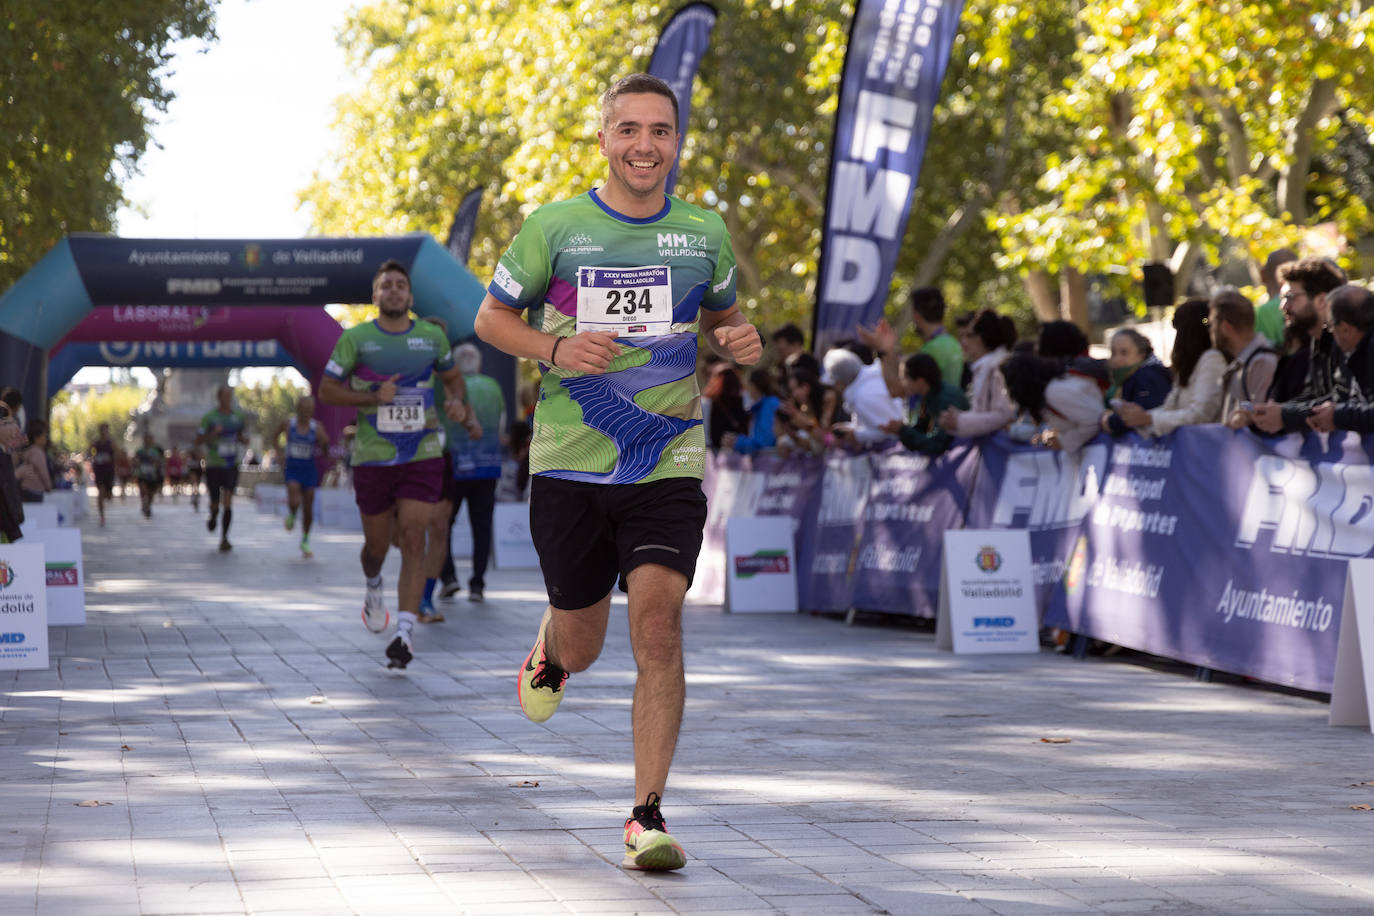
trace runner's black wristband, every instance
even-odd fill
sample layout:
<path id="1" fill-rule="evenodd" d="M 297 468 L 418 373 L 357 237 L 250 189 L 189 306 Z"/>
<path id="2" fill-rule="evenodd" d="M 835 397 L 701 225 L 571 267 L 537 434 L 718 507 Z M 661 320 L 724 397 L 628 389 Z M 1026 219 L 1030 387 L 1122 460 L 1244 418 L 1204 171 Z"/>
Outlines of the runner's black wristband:
<path id="1" fill-rule="evenodd" d="M 556 352 L 563 338 L 562 336 L 555 337 L 555 340 L 551 352 L 549 361 L 551 366 L 558 369 L 556 362 Z"/>

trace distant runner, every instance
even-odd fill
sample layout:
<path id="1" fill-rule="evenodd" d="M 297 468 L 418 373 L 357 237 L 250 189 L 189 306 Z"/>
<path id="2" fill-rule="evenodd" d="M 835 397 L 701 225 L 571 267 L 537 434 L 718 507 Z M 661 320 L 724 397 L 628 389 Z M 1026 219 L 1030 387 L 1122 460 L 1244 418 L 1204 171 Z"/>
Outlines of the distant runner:
<path id="1" fill-rule="evenodd" d="M 196 443 L 206 446 L 205 475 L 209 499 L 208 531 L 214 533 L 222 502 L 223 516 L 219 549 L 222 553 L 233 549 L 227 537 L 232 519 L 232 504 L 238 477 L 240 446 L 247 443 L 247 415 L 233 406 L 233 388 L 223 384 L 217 391 L 217 407 L 202 418 Z"/>
<path id="2" fill-rule="evenodd" d="M 313 556 L 308 538 L 312 527 L 314 494 L 319 482 L 317 457 L 328 454 L 330 441 L 327 433 L 314 417 L 315 401 L 307 394 L 298 400 L 296 413 L 279 427 L 272 438 L 274 443 L 286 436 L 284 476 L 288 495 L 288 514 L 284 520 L 287 531 L 293 530 L 299 510 L 302 522 L 301 553 L 306 558 Z"/>

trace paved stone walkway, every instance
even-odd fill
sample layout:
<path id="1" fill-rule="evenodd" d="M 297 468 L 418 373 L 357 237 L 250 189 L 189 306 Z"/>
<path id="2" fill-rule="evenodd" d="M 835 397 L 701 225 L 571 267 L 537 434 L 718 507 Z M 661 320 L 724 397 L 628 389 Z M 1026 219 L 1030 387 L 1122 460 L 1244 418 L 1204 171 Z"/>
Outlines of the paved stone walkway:
<path id="1" fill-rule="evenodd" d="M 1373 799 L 1374 735 L 1326 726 L 1326 705 L 1306 698 L 1120 662 L 1051 656 L 957 657 L 937 652 L 929 633 L 804 615 L 730 615 L 695 607 L 686 616 L 690 697 L 665 811 L 690 857 L 687 869 L 666 876 L 621 871 L 621 825 L 631 801 L 629 702 L 633 674 L 621 604 L 600 663 L 570 680 L 568 700 L 544 726 L 519 715 L 512 673 L 526 652 L 543 605 L 535 572 L 493 572 L 485 604 L 448 603 L 448 622 L 422 628 L 418 660 L 403 674 L 383 668 L 384 637 L 367 633 L 359 621 L 358 535 L 317 531 L 314 561 L 302 560 L 278 522 L 244 505 L 235 513 L 233 553 L 223 556 L 183 498 L 144 522 L 132 501 L 115 507 L 110 528 L 86 527 L 89 624 L 54 631 L 51 670 L 0 673 L 0 914 L 425 913 L 1239 913 L 1374 912 L 1374 812 L 1350 808 Z"/>

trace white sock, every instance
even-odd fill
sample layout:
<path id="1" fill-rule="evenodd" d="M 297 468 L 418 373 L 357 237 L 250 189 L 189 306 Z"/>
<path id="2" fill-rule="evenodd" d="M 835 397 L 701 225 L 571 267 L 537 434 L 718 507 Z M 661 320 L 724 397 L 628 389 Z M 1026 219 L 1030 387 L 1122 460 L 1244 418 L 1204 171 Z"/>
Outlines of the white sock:
<path id="1" fill-rule="evenodd" d="M 403 642 L 410 646 L 411 643 L 411 633 L 414 626 L 418 621 L 418 617 L 414 612 L 406 611 L 398 612 L 398 618 L 396 628 L 397 636 L 401 638 Z"/>
<path id="2" fill-rule="evenodd" d="M 376 576 L 367 578 L 366 582 L 368 589 L 380 589 L 383 585 L 383 579 L 380 574 Z"/>

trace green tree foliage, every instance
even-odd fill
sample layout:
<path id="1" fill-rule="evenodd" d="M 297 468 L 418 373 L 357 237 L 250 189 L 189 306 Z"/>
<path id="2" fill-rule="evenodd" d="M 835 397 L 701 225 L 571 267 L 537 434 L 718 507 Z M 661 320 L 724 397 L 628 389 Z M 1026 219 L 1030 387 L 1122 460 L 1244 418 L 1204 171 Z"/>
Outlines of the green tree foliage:
<path id="1" fill-rule="evenodd" d="M 1216 264 L 1231 257 L 1249 261 L 1252 273 L 1270 248 L 1297 241 L 1306 226 L 1330 220 L 1348 237 L 1357 237 L 1370 228 L 1369 199 L 1361 196 L 1360 180 L 1330 160 L 1343 129 L 1367 148 L 1373 133 L 1374 85 L 1369 78 L 1374 9 L 1358 0 L 1334 3 L 1221 0 L 1083 0 L 1078 5 L 1078 47 L 1073 75 L 1047 102 L 1048 113 L 1072 131 L 1071 142 L 1047 157 L 1039 188 L 1050 197 L 1046 203 L 999 215 L 992 221 L 1005 243 L 1004 266 L 1114 274 L 1126 288 L 1138 264 L 1165 261 L 1175 269 L 1176 292 L 1182 294 L 1200 261 Z"/>
<path id="2" fill-rule="evenodd" d="M 273 444 L 268 440 L 281 424 L 294 414 L 298 400 L 308 393 L 283 376 L 277 375 L 265 384 L 236 387 L 234 394 L 239 406 L 249 415 L 250 428 L 261 437 L 263 450 L 270 449 Z"/>
<path id="3" fill-rule="evenodd" d="M 165 109 L 171 95 L 160 85 L 169 60 L 168 45 L 182 37 L 213 37 L 213 0 L 141 0 L 135 3 L 96 3 L 65 0 L 22 2 L 6 2 L 0 20 L 0 153 L 6 179 L 0 183 L 0 290 L 9 286 L 65 235 L 75 231 L 108 231 L 121 197 L 120 183 L 137 169 L 137 161 L 147 147 L 150 118 Z"/>
<path id="4" fill-rule="evenodd" d="M 988 306 L 1013 315 L 1027 332 L 1035 319 L 1018 272 L 1000 269 L 993 261 L 1002 244 L 990 218 L 996 212 L 1016 212 L 1040 203 L 1046 196 L 1035 188 L 1048 152 L 1063 148 L 1073 137 L 1064 122 L 1046 116 L 1043 103 L 1074 73 L 1076 40 L 1072 5 L 1056 0 L 967 0 L 943 85 L 943 98 L 934 111 L 931 133 L 902 252 L 894 278 L 894 302 L 904 302 L 910 288 L 939 283 L 954 314 Z M 895 312 L 900 321 L 910 320 L 905 309 Z"/>
<path id="5" fill-rule="evenodd" d="M 338 123 L 344 142 L 304 195 L 321 233 L 426 231 L 443 238 L 456 205 L 471 187 L 487 188 L 472 257 L 474 272 L 484 277 L 534 206 L 586 190 L 605 174 L 596 144 L 598 96 L 615 77 L 646 67 L 659 31 L 676 5 L 594 0 L 448 3 L 383 0 L 358 11 L 341 37 L 355 64 L 371 73 L 361 94 L 341 101 Z M 720 211 L 731 230 L 740 269 L 740 306 L 750 318 L 768 328 L 790 321 L 810 324 L 836 100 L 853 5 L 838 1 L 721 0 L 719 21 L 700 71 L 676 194 L 693 203 Z M 903 294 L 913 280 L 951 282 L 953 299 L 973 305 L 1025 301 L 1014 273 L 999 275 L 992 262 L 1001 242 L 982 218 L 985 209 L 1019 183 L 1030 184 L 1057 125 L 1041 124 L 1040 101 L 1063 77 L 1074 46 L 1063 7 L 1047 0 L 1013 4 L 970 0 L 925 165 L 895 285 Z"/>
<path id="6" fill-rule="evenodd" d="M 126 448 L 133 448 L 133 414 L 150 394 L 150 390 L 134 384 L 121 384 L 100 391 L 80 392 L 65 387 L 52 401 L 50 420 L 52 432 L 50 438 L 59 450 L 74 452 L 87 450 L 91 442 L 97 438 L 99 426 L 107 422 L 116 442 Z"/>

